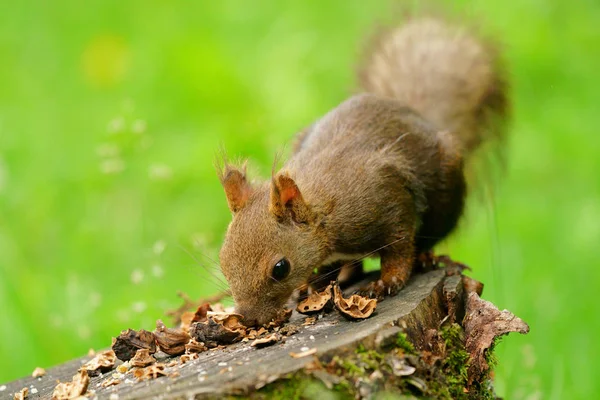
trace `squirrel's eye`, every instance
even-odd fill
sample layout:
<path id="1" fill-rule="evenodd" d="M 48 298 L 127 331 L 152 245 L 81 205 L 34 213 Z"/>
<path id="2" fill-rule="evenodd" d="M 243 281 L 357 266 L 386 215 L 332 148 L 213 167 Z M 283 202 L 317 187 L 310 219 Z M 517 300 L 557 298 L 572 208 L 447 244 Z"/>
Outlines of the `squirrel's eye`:
<path id="1" fill-rule="evenodd" d="M 290 272 L 291 267 L 289 261 L 285 258 L 284 258 L 280 260 L 274 265 L 272 272 L 272 276 L 275 280 L 279 281 L 282 280 L 288 276 Z"/>

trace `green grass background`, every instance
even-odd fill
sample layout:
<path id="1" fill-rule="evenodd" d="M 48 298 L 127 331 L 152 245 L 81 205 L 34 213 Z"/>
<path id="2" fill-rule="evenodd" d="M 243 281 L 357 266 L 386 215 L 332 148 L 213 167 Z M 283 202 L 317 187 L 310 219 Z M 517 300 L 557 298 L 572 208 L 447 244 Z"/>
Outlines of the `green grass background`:
<path id="1" fill-rule="evenodd" d="M 110 344 L 110 338 L 125 328 L 152 328 L 154 320 L 179 303 L 175 293 L 180 289 L 196 297 L 217 292 L 220 285 L 209 272 L 230 216 L 213 167 L 214 156 L 221 143 L 231 155 L 250 158 L 252 175 L 267 177 L 275 152 L 289 145 L 292 134 L 344 99 L 354 88 L 352 67 L 357 59 L 359 43 L 374 21 L 389 19 L 389 1 L 154 1 L 58 1 L 3 2 L 0 10 L 0 383 L 29 374 L 37 366 L 48 367 Z M 473 16 L 505 43 L 513 82 L 514 113 L 506 174 L 500 183 L 494 200 L 473 203 L 458 234 L 440 249 L 473 266 L 473 275 L 486 283 L 484 297 L 524 318 L 532 326 L 529 336 L 508 336 L 497 349 L 500 362 L 495 376 L 499 393 L 511 399 L 587 398 L 599 391 L 598 368 L 600 324 L 597 311 L 600 270 L 596 250 L 600 237 L 600 141 L 599 137 L 600 3 L 594 0 L 564 1 L 502 1 L 460 1 L 465 14 Z"/>

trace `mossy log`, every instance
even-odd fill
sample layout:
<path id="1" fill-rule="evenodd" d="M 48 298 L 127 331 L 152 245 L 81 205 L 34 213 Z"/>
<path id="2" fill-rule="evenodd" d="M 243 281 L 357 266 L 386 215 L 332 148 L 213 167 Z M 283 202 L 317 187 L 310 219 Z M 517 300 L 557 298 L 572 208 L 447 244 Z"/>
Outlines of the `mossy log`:
<path id="1" fill-rule="evenodd" d="M 92 378 L 87 391 L 98 398 L 124 399 L 155 398 L 167 399 L 220 398 L 227 396 L 241 396 L 255 398 L 313 398 L 327 390 L 332 398 L 369 398 L 380 392 L 402 393 L 417 397 L 460 398 L 493 398 L 489 382 L 489 350 L 498 336 L 513 331 L 527 332 L 527 325 L 508 312 L 500 312 L 490 303 L 479 299 L 477 283 L 455 271 L 440 269 L 416 275 L 400 293 L 379 303 L 375 314 L 366 320 L 350 321 L 333 312 L 322 316 L 313 325 L 303 325 L 306 317 L 295 312 L 288 323 L 298 326 L 298 332 L 282 342 L 263 348 L 251 347 L 249 341 L 201 353 L 197 359 L 167 368 L 168 376 L 140 382 L 132 377 L 124 377 L 119 385 L 102 387 L 102 383 L 112 378 L 113 372 Z M 10 396 L 25 387 L 29 388 L 29 398 L 51 398 L 57 380 L 68 381 L 90 357 L 84 357 L 47 370 L 47 374 L 40 378 L 27 377 L 7 384 L 0 397 Z M 289 353 L 314 353 L 295 359 Z M 178 357 L 165 357 L 161 361 L 167 362 Z"/>

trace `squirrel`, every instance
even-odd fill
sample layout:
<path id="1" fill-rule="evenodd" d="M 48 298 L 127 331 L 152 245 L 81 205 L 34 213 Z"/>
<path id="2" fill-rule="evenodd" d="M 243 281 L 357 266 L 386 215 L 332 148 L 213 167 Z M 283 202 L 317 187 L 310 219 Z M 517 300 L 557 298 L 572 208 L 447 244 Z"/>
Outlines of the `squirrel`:
<path id="1" fill-rule="evenodd" d="M 237 309 L 248 325 L 261 325 L 269 322 L 281 311 L 295 290 L 306 284 L 316 268 L 333 280 L 342 265 L 360 264 L 363 256 L 380 256 L 380 278 L 361 291 L 377 298 L 396 294 L 407 282 L 419 255 L 430 254 L 434 246 L 454 230 L 463 212 L 467 190 L 464 169 L 465 162 L 484 141 L 503 138 L 502 126 L 508 115 L 507 83 L 497 47 L 477 37 L 462 26 L 455 26 L 435 17 L 408 18 L 401 26 L 383 31 L 371 42 L 357 75 L 362 93 L 350 97 L 299 134 L 292 156 L 279 171 L 273 171 L 270 181 L 257 184 L 247 179 L 245 166 L 235 167 L 226 162 L 218 170 L 232 216 L 220 253 L 220 265 L 230 287 Z"/>

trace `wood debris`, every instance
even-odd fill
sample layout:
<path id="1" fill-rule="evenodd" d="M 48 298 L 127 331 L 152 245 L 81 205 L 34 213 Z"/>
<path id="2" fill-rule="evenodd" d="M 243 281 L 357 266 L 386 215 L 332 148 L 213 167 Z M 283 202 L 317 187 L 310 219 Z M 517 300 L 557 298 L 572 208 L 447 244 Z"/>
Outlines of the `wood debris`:
<path id="1" fill-rule="evenodd" d="M 317 353 L 317 348 L 313 348 L 305 351 L 302 351 L 298 353 L 292 352 L 289 353 L 292 358 L 301 358 L 309 356 Z"/>
<path id="2" fill-rule="evenodd" d="M 474 292 L 481 296 L 483 290 L 484 284 L 468 276 L 464 275 L 461 276 L 461 277 L 463 285 L 465 292 L 469 293 L 470 292 Z"/>
<path id="3" fill-rule="evenodd" d="M 496 338 L 511 332 L 517 332 L 524 334 L 529 333 L 529 326 L 522 320 L 506 310 L 500 311 L 492 302 L 481 299 L 474 290 L 468 294 L 466 309 L 466 314 L 463 322 L 466 339 L 465 344 L 465 349 L 470 355 L 470 365 L 468 371 L 468 382 L 471 384 L 486 374 L 489 369 L 489 365 L 486 359 L 486 353 Z"/>
<path id="4" fill-rule="evenodd" d="M 46 370 L 45 369 L 40 367 L 36 367 L 32 373 L 32 377 L 34 377 L 35 378 L 44 376 L 46 374 Z"/>

